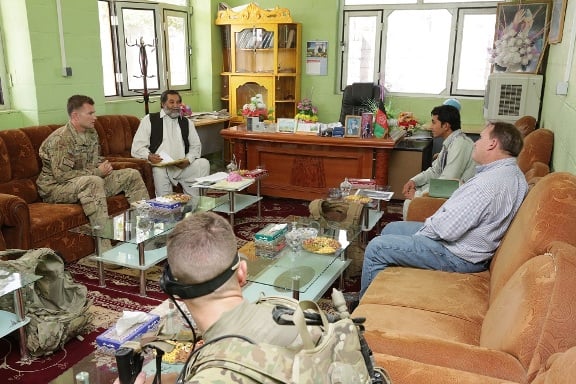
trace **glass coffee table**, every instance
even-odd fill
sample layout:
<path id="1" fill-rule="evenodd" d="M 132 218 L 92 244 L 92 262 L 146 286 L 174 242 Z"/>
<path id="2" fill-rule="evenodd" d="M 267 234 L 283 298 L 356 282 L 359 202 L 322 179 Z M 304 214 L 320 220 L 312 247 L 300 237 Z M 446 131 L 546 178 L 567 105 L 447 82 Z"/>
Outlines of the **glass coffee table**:
<path id="1" fill-rule="evenodd" d="M 164 238 L 185 215 L 185 211 L 192 212 L 205 211 L 214 207 L 202 203 L 203 197 L 192 197 L 189 203 L 180 208 L 172 210 L 157 209 L 142 205 L 130 209 L 120 214 L 109 217 L 93 227 L 87 224 L 71 229 L 71 231 L 94 237 L 96 241 L 97 255 L 92 258 L 98 262 L 99 285 L 105 288 L 105 273 L 104 264 L 110 264 L 140 270 L 140 296 L 146 296 L 146 271 L 153 266 L 166 259 L 167 255 Z M 102 242 L 105 238 L 120 243 L 106 251 L 102 251 Z"/>
<path id="2" fill-rule="evenodd" d="M 18 330 L 19 334 L 19 343 L 21 358 L 24 362 L 29 359 L 27 347 L 26 331 L 25 326 L 29 323 L 30 319 L 25 316 L 26 311 L 24 305 L 24 299 L 22 289 L 40 279 L 41 276 L 29 273 L 21 273 L 0 267 L 0 297 L 12 293 L 14 300 L 14 312 L 0 310 L 0 337 L 10 334 L 14 331 Z"/>
<path id="3" fill-rule="evenodd" d="M 319 236 L 335 238 L 342 247 L 334 253 L 328 254 L 317 254 L 301 249 L 295 253 L 286 245 L 274 258 L 259 257 L 257 253 L 248 255 L 241 252 L 240 256 L 246 259 L 248 264 L 248 282 L 243 288 L 243 295 L 247 300 L 255 301 L 263 294 L 268 295 L 290 295 L 296 299 L 318 301 L 334 282 L 342 277 L 343 272 L 351 262 L 346 256 L 346 249 L 350 244 L 361 232 L 360 227 L 346 230 L 334 227 L 320 229 Z M 310 222 L 305 218 L 301 218 L 299 226 L 306 226 Z"/>

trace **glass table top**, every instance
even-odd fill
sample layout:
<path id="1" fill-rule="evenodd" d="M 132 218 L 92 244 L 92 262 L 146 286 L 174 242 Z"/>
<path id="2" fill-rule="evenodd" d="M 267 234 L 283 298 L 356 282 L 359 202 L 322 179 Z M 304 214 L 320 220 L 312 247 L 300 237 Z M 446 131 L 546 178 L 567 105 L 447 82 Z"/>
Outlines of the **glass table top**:
<path id="1" fill-rule="evenodd" d="M 1 267 L 0 270 L 0 296 L 3 296 L 26 286 L 40 279 L 41 276 L 29 273 L 23 273 L 11 271 L 8 269 Z"/>
<path id="2" fill-rule="evenodd" d="M 338 228 L 337 223 L 327 223 L 322 226 L 317 222 L 312 221 L 308 218 L 290 216 L 285 221 L 289 223 L 297 222 L 297 228 L 313 227 L 319 230 L 318 236 L 327 237 L 337 240 L 341 246 L 335 253 L 325 254 L 320 254 L 307 251 L 301 247 L 295 252 L 287 245 L 273 257 L 261 257 L 257 247 L 254 255 L 247 257 L 248 269 L 247 281 L 262 284 L 286 290 L 304 292 L 311 287 L 326 273 L 340 273 L 348 264 L 345 255 L 346 248 L 356 239 L 360 232 L 360 228 L 344 229 Z"/>
<path id="3" fill-rule="evenodd" d="M 72 232 L 80 233 L 86 235 L 112 240 L 135 244 L 139 244 L 163 234 L 174 228 L 174 226 L 188 214 L 194 212 L 206 211 L 214 208 L 214 205 L 204 204 L 203 200 L 211 199 L 203 196 L 192 196 L 189 202 L 183 206 L 171 210 L 156 208 L 144 203 L 130 209 L 120 214 L 106 218 L 94 226 L 87 224 L 71 229 Z"/>

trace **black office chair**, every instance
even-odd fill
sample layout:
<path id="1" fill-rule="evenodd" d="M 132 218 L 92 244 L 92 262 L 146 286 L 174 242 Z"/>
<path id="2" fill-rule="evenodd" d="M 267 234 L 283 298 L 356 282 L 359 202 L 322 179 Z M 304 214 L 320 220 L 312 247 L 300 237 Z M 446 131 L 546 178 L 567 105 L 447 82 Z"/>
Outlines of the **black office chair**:
<path id="1" fill-rule="evenodd" d="M 346 115 L 360 115 L 364 112 L 366 112 L 365 101 L 371 99 L 376 100 L 380 100 L 380 87 L 372 83 L 354 83 L 346 87 L 343 94 L 340 118 L 341 125 L 345 125 L 345 121 Z"/>

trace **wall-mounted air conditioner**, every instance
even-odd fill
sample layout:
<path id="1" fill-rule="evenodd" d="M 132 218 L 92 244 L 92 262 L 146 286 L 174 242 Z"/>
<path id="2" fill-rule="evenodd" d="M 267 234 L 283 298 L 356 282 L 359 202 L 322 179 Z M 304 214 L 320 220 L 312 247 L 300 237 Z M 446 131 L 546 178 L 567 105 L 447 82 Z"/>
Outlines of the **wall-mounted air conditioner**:
<path id="1" fill-rule="evenodd" d="M 539 113 L 543 80 L 543 75 L 515 73 L 493 73 L 489 75 L 484 98 L 484 119 L 491 121 L 504 121 L 513 123 L 522 116 L 529 115 L 539 119 Z"/>

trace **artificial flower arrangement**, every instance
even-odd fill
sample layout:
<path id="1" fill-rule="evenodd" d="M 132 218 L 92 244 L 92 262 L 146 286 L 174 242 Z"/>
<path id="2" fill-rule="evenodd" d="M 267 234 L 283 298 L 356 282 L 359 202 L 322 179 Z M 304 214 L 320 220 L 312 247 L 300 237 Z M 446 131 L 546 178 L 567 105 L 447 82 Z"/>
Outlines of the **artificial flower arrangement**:
<path id="1" fill-rule="evenodd" d="M 295 119 L 306 122 L 316 122 L 319 120 L 317 115 L 318 111 L 317 107 L 312 104 L 312 99 L 306 98 L 297 103 L 297 108 L 298 112 L 295 117 Z"/>
<path id="2" fill-rule="evenodd" d="M 401 112 L 398 114 L 397 121 L 397 125 L 401 128 L 407 131 L 412 131 L 415 129 L 420 128 L 420 124 L 416 119 L 413 113 L 414 112 Z"/>
<path id="3" fill-rule="evenodd" d="M 264 102 L 261 94 L 257 94 L 251 98 L 250 103 L 244 104 L 241 112 L 243 116 L 248 117 L 260 117 L 267 118 L 269 113 Z"/>
<path id="4" fill-rule="evenodd" d="M 192 115 L 192 111 L 191 107 L 185 104 L 181 104 L 180 111 L 180 115 L 183 117 L 191 117 Z"/>

